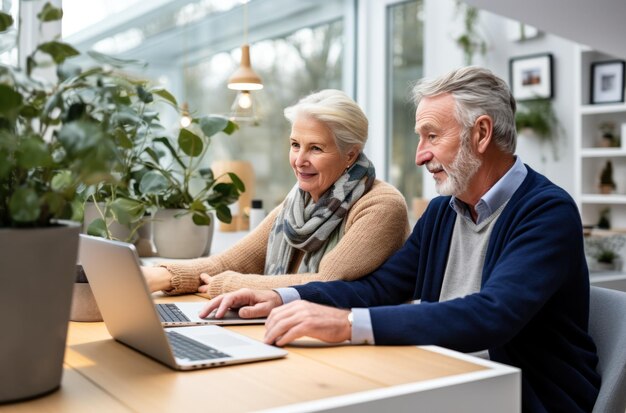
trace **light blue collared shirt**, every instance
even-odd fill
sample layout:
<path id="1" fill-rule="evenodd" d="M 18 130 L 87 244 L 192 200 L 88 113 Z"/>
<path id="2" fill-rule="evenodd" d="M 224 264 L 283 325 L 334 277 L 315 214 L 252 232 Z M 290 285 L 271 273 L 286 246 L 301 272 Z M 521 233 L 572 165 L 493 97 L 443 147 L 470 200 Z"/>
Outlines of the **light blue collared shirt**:
<path id="1" fill-rule="evenodd" d="M 510 199 L 526 177 L 528 172 L 519 156 L 516 156 L 515 162 L 506 174 L 491 187 L 480 199 L 475 208 L 478 215 L 476 224 L 480 224 L 485 219 L 492 215 L 499 208 Z M 459 215 L 471 220 L 472 218 L 466 204 L 453 196 L 450 201 L 450 205 L 455 211 Z"/>
<path id="2" fill-rule="evenodd" d="M 526 177 L 528 172 L 520 157 L 516 156 L 515 163 L 504 176 L 493 185 L 480 199 L 475 208 L 478 214 L 476 225 L 488 217 L 513 196 Z M 351 344 L 375 344 L 371 322 L 370 313 L 368 308 L 352 308 L 353 320 Z M 301 299 L 300 295 L 295 288 L 288 287 L 274 289 L 281 297 L 284 304 Z M 453 196 L 450 202 L 450 206 L 460 215 L 472 221 L 471 215 L 464 203 Z"/>

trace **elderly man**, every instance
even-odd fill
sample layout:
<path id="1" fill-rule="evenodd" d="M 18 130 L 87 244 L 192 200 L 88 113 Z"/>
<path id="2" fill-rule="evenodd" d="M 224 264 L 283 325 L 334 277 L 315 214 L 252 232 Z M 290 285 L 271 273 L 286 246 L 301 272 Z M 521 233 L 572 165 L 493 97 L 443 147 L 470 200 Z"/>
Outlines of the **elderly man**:
<path id="1" fill-rule="evenodd" d="M 465 352 L 484 351 L 493 360 L 522 368 L 523 410 L 533 412 L 589 412 L 593 407 L 600 384 L 595 346 L 587 331 L 589 308 L 589 281 L 583 246 L 582 226 L 576 205 L 567 193 L 527 166 L 515 155 L 516 137 L 514 117 L 516 105 L 506 83 L 484 68 L 469 67 L 454 71 L 438 79 L 418 83 L 413 91 L 417 105 L 415 131 L 420 137 L 415 164 L 425 166 L 434 179 L 440 196 L 432 201 L 404 246 L 373 273 L 357 281 L 317 283 L 273 291 L 242 290 L 216 298 L 207 305 L 206 313 L 217 307 L 219 317 L 230 307 L 240 307 L 241 317 L 255 317 L 269 314 L 265 342 L 283 345 L 305 335 L 331 342 L 350 340 L 356 344 L 434 344 Z"/>

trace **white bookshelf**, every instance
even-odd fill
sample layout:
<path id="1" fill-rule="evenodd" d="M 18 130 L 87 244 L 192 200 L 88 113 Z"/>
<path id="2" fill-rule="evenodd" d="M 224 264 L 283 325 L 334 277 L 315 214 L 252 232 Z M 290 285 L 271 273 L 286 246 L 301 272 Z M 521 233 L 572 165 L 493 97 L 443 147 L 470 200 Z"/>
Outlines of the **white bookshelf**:
<path id="1" fill-rule="evenodd" d="M 618 229 L 626 229 L 626 138 L 622 132 L 626 127 L 622 128 L 622 124 L 626 125 L 626 103 L 590 104 L 591 82 L 591 63 L 601 61 L 616 60 L 615 57 L 584 47 L 580 47 L 575 65 L 576 77 L 580 83 L 576 88 L 575 145 L 575 196 L 585 225 L 593 225 L 597 224 L 602 210 L 609 208 L 612 227 Z M 600 147 L 600 130 L 599 125 L 604 122 L 611 122 L 615 124 L 615 132 L 621 136 L 621 147 Z M 617 186 L 613 194 L 601 194 L 599 190 L 599 181 L 601 172 L 609 159 L 613 166 L 613 178 Z"/>

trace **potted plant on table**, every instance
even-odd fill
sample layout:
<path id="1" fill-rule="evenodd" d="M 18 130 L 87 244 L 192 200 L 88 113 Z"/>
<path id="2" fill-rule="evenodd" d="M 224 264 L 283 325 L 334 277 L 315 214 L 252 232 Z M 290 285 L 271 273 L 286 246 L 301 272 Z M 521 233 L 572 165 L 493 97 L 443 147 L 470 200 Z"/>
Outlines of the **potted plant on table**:
<path id="1" fill-rule="evenodd" d="M 13 401 L 45 394 L 58 388 L 60 384 L 73 285 L 76 275 L 79 225 L 62 220 L 79 218 L 81 207 L 77 194 L 82 187 L 116 180 L 111 173 L 120 160 L 113 133 L 95 107 L 85 103 L 85 97 L 106 89 L 114 94 L 119 90 L 114 81 L 114 75 L 100 66 L 84 71 L 62 65 L 67 58 L 79 54 L 71 45 L 56 41 L 40 44 L 27 61 L 26 71 L 0 64 L 0 194 L 0 301 L 5 309 L 0 315 L 4 333 L 0 345 L 0 402 Z M 57 82 L 48 83 L 37 79 L 33 74 L 39 65 L 57 65 Z M 42 22 L 61 19 L 62 11 L 47 3 L 38 16 Z M 0 12 L 0 34 L 13 24 L 11 16 Z"/>
<path id="2" fill-rule="evenodd" d="M 229 223 L 232 218 L 228 205 L 236 201 L 246 187 L 236 174 L 230 172 L 215 178 L 211 169 L 202 166 L 212 137 L 220 132 L 231 134 L 237 129 L 236 124 L 222 116 L 211 115 L 192 119 L 189 126 L 181 128 L 175 143 L 165 138 L 155 139 L 155 147 L 146 151 L 148 159 L 141 162 L 145 171 L 138 186 L 144 201 L 156 210 L 154 217 L 154 241 L 159 255 L 171 258 L 194 258 L 206 254 L 209 250 L 213 231 L 211 214 L 214 210 L 218 220 Z"/>
<path id="3" fill-rule="evenodd" d="M 116 94 L 106 89 L 101 90 L 90 99 L 90 104 L 97 107 L 97 111 L 110 130 L 120 153 L 120 161 L 112 173 L 117 178 L 115 182 L 104 182 L 85 188 L 82 194 L 85 200 L 84 229 L 88 234 L 128 242 L 137 241 L 137 234 L 148 221 L 144 218 L 149 211 L 139 192 L 139 183 L 144 169 L 142 163 L 147 156 L 146 151 L 150 151 L 156 139 L 164 139 L 167 135 L 167 131 L 160 122 L 158 112 L 151 108 L 157 103 L 166 103 L 176 108 L 176 100 L 169 92 L 159 87 L 150 86 L 148 82 L 140 79 L 131 79 L 124 76 L 116 79 Z M 120 70 L 136 62 L 111 58 L 90 51 L 95 58 Z"/>

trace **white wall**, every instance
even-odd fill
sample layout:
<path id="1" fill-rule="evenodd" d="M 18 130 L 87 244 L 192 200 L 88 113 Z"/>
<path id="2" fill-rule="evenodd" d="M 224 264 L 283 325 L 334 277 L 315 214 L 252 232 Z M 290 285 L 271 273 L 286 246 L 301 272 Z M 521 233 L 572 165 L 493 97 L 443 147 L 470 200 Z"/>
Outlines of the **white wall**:
<path id="1" fill-rule="evenodd" d="M 576 45 L 572 42 L 556 36 L 544 33 L 537 37 L 523 42 L 507 40 L 507 26 L 510 20 L 482 10 L 479 25 L 488 44 L 488 51 L 485 57 L 476 56 L 474 63 L 488 68 L 508 82 L 509 76 L 509 59 L 514 56 L 528 55 L 542 53 L 552 53 L 554 61 L 554 94 L 553 105 L 557 116 L 563 127 L 563 133 L 558 145 L 558 159 L 554 159 L 550 145 L 542 145 L 536 137 L 519 136 L 517 152 L 526 163 L 574 195 L 574 147 L 573 143 L 574 105 L 574 88 L 576 84 L 573 69 Z M 425 0 L 425 75 L 429 77 L 436 76 L 463 65 L 462 53 L 453 38 L 460 33 L 461 18 L 455 15 L 454 0 Z M 434 189 L 434 183 L 430 174 L 424 174 L 424 197 L 431 198 L 437 195 Z"/>

